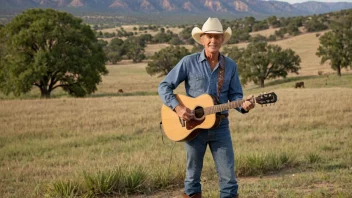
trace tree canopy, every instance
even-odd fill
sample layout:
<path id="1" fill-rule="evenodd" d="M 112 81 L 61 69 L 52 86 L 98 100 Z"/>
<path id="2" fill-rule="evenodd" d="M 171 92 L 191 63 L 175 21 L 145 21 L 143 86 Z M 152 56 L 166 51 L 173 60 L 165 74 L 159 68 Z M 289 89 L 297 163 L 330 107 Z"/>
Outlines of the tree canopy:
<path id="1" fill-rule="evenodd" d="M 261 87 L 264 87 L 264 81 L 267 79 L 274 79 L 278 77 L 282 77 L 284 78 L 291 72 L 298 74 L 299 66 L 301 60 L 299 56 L 294 54 L 296 53 L 290 49 L 281 50 L 283 49 L 277 45 L 269 45 L 265 42 L 259 42 L 255 43 L 250 43 L 240 56 L 241 50 L 235 49 L 229 50 L 229 56 L 235 60 L 237 57 L 238 68 L 242 83 L 245 84 L 248 82 L 252 81 L 256 84 L 260 84 Z"/>
<path id="2" fill-rule="evenodd" d="M 326 33 L 320 37 L 320 45 L 317 51 L 316 55 L 321 57 L 321 64 L 325 63 L 326 61 L 330 60 L 331 68 L 337 71 L 337 75 L 341 77 L 341 69 L 344 68 L 352 67 L 352 41 L 351 43 L 352 37 L 352 16 L 348 16 L 350 17 L 342 18 L 339 22 L 335 22 L 332 26 L 331 31 Z"/>
<path id="3" fill-rule="evenodd" d="M 160 77 L 169 73 L 174 66 L 185 56 L 189 54 L 189 52 L 185 47 L 175 46 L 171 46 L 167 47 L 155 53 L 151 58 L 152 61 L 148 63 L 147 67 L 146 68 L 147 73 L 152 76 L 153 75 L 159 74 L 159 78 Z"/>
<path id="4" fill-rule="evenodd" d="M 0 90 L 6 94 L 12 93 L 17 96 L 23 93 L 29 92 L 33 86 L 38 87 L 41 92 L 41 97 L 45 98 L 49 98 L 52 91 L 57 88 L 61 87 L 70 94 L 74 96 L 83 96 L 97 90 L 97 85 L 101 80 L 101 75 L 108 74 L 105 64 L 105 56 L 101 46 L 97 41 L 94 33 L 88 25 L 83 24 L 81 19 L 74 17 L 70 14 L 49 9 L 44 10 L 40 9 L 30 9 L 17 16 L 1 30 L 1 44 L 6 50 L 1 52 L 0 71 Z"/>

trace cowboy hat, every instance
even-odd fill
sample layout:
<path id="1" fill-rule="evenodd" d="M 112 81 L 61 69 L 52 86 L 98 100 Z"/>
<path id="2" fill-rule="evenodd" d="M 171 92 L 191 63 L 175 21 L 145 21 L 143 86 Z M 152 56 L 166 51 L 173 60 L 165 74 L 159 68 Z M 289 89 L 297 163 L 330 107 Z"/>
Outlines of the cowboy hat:
<path id="1" fill-rule="evenodd" d="M 194 27 L 192 31 L 192 36 L 197 43 L 202 44 L 200 40 L 201 35 L 205 33 L 219 34 L 223 34 L 224 35 L 224 39 L 223 44 L 224 44 L 230 39 L 232 34 L 232 31 L 229 26 L 224 33 L 222 25 L 218 18 L 211 18 L 209 17 L 207 21 L 203 24 L 202 29 L 198 28 L 199 27 Z"/>

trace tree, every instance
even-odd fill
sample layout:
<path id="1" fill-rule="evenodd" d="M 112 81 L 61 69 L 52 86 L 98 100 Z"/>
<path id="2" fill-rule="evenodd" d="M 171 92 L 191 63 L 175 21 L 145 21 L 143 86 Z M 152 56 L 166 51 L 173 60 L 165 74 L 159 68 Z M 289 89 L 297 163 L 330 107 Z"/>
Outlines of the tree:
<path id="1" fill-rule="evenodd" d="M 274 79 L 278 77 L 282 77 L 285 78 L 288 74 L 288 72 L 293 72 L 297 74 L 300 68 L 299 63 L 300 65 L 301 60 L 299 56 L 294 54 L 296 53 L 290 49 L 281 50 L 283 49 L 277 45 L 269 45 L 265 42 L 259 42 L 257 43 L 250 43 L 247 47 L 242 54 L 241 58 L 237 61 L 242 83 L 245 84 L 250 81 L 252 81 L 256 84 L 260 84 L 261 87 L 264 87 L 264 81 L 267 79 Z"/>
<path id="2" fill-rule="evenodd" d="M 281 25 L 279 20 L 278 20 L 276 16 L 271 16 L 267 18 L 267 20 L 268 24 L 274 28 L 280 27 L 280 25 Z"/>
<path id="3" fill-rule="evenodd" d="M 133 60 L 134 63 L 139 62 L 140 62 L 146 58 L 145 54 L 144 56 L 145 49 L 144 51 L 145 45 L 145 41 L 143 40 L 139 37 L 132 37 L 124 41 L 123 47 L 126 52 L 126 54 L 128 58 Z"/>
<path id="4" fill-rule="evenodd" d="M 317 51 L 316 55 L 321 57 L 321 64 L 325 63 L 328 60 L 330 60 L 331 67 L 333 70 L 337 70 L 337 75 L 341 77 L 341 69 L 344 68 L 352 67 L 352 42 L 351 44 L 352 36 L 352 16 L 343 19 L 339 22 L 332 24 L 332 30 L 326 33 L 320 37 L 320 45 Z"/>
<path id="5" fill-rule="evenodd" d="M 192 48 L 191 51 L 191 53 L 197 53 L 203 50 L 204 48 L 204 46 L 198 43 L 195 43 Z"/>
<path id="6" fill-rule="evenodd" d="M 152 61 L 148 63 L 147 67 L 146 68 L 147 73 L 152 76 L 156 74 L 159 74 L 159 78 L 160 77 L 169 73 L 174 66 L 185 56 L 189 54 L 189 52 L 185 47 L 175 46 L 171 46 L 165 48 L 155 53 L 151 58 Z"/>
<path id="7" fill-rule="evenodd" d="M 227 48 L 227 46 L 224 50 L 224 54 L 229 57 L 236 62 L 241 58 L 243 53 L 243 49 L 241 47 L 241 49 L 236 46 L 231 47 L 233 48 Z"/>
<path id="8" fill-rule="evenodd" d="M 16 17 L 1 30 L 2 45 L 6 48 L 6 52 L 1 55 L 0 70 L 0 90 L 6 94 L 12 93 L 17 96 L 23 93 L 29 92 L 33 86 L 39 88 L 41 93 L 41 98 L 49 98 L 53 90 L 60 87 L 73 96 L 83 96 L 97 90 L 97 85 L 101 80 L 101 75 L 107 74 L 108 72 L 105 66 L 105 58 L 104 53 L 96 38 L 94 33 L 88 25 L 82 24 L 82 20 L 74 17 L 70 14 L 49 9 L 45 10 L 39 9 L 32 9 L 24 12 Z"/>
<path id="9" fill-rule="evenodd" d="M 116 64 L 118 62 L 122 60 L 122 55 L 126 53 L 124 48 L 123 46 L 124 42 L 123 40 L 118 38 L 113 38 L 115 39 L 112 39 L 108 46 L 103 49 L 105 49 L 105 53 L 107 57 L 107 60 L 111 62 L 112 64 Z"/>
<path id="10" fill-rule="evenodd" d="M 298 36 L 296 35 L 300 34 L 300 32 L 298 26 L 294 23 L 289 23 L 286 28 L 287 33 L 288 33 L 293 36 Z"/>
<path id="11" fill-rule="evenodd" d="M 311 20 L 307 21 L 304 25 L 307 31 L 309 32 L 313 32 L 320 31 L 328 29 L 328 26 L 326 25 L 322 22 L 317 17 L 313 16 Z"/>

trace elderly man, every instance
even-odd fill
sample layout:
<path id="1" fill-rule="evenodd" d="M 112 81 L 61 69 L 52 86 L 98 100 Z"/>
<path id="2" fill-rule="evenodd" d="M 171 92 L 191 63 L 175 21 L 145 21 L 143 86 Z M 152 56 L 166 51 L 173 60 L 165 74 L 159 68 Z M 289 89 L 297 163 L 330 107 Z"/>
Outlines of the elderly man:
<path id="1" fill-rule="evenodd" d="M 174 67 L 160 84 L 158 90 L 160 96 L 164 104 L 174 110 L 181 119 L 188 121 L 194 118 L 192 111 L 177 100 L 172 91 L 182 82 L 185 81 L 185 87 L 187 95 L 191 97 L 196 97 L 205 93 L 211 95 L 216 96 L 219 103 L 226 103 L 229 101 L 241 100 L 243 96 L 242 88 L 239 80 L 236 63 L 229 58 L 222 55 L 219 51 L 222 45 L 230 39 L 232 32 L 230 28 L 224 31 L 221 22 L 216 18 L 210 18 L 203 24 L 202 29 L 195 27 L 192 31 L 192 37 L 199 43 L 204 46 L 204 50 L 200 52 L 185 57 Z M 184 197 L 201 198 L 201 187 L 200 180 L 204 156 L 208 144 L 215 162 L 220 187 L 220 197 L 225 198 L 230 198 L 238 197 L 238 187 L 234 170 L 234 154 L 229 127 L 228 111 L 223 111 L 219 116 L 221 119 L 220 124 L 217 128 L 204 129 L 193 139 L 185 142 L 185 146 L 187 155 L 187 162 L 186 175 L 184 183 Z M 242 113 L 247 113 L 250 109 L 254 108 L 254 102 L 253 97 L 248 97 L 241 107 L 236 109 Z"/>

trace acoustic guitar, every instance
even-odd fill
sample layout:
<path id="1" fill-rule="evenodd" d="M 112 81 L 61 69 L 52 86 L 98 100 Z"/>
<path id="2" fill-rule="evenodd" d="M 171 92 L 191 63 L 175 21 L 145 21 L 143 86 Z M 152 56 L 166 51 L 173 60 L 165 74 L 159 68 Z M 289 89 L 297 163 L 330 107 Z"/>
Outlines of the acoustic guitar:
<path id="1" fill-rule="evenodd" d="M 180 118 L 175 112 L 165 105 L 163 105 L 161 111 L 162 123 L 164 132 L 168 138 L 174 141 L 180 142 L 181 141 L 188 141 L 192 139 L 198 135 L 202 129 L 208 129 L 216 127 L 221 122 L 216 114 L 225 110 L 241 107 L 245 100 L 239 100 L 222 104 L 214 105 L 214 98 L 208 94 L 204 94 L 194 98 L 179 94 L 176 94 L 176 97 L 180 104 L 182 104 L 192 110 L 195 118 L 189 121 L 185 121 Z M 255 102 L 262 105 L 267 104 L 275 103 L 277 100 L 277 95 L 273 92 L 265 94 L 262 94 L 255 98 Z"/>

